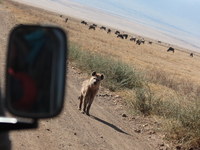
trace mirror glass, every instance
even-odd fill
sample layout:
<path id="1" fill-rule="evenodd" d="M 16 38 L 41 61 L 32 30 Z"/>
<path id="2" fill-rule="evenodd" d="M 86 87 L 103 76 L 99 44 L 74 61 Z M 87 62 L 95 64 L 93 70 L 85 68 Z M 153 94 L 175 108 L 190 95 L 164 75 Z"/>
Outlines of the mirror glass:
<path id="1" fill-rule="evenodd" d="M 57 27 L 34 26 L 26 25 L 22 25 L 13 29 L 10 35 L 9 40 L 7 57 L 6 78 L 6 105 L 8 110 L 13 114 L 21 117 L 42 118 L 46 118 L 55 116 L 60 113 L 63 105 L 66 70 L 67 46 L 67 40 L 65 32 L 61 29 Z"/>

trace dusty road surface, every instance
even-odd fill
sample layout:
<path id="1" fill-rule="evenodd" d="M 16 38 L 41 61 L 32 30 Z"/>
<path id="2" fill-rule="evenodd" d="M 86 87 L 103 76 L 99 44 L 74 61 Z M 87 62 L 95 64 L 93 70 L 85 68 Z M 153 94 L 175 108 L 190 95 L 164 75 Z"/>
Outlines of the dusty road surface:
<path id="1" fill-rule="evenodd" d="M 132 118 L 127 114 L 121 98 L 114 93 L 112 93 L 102 87 L 101 88 L 91 107 L 90 116 L 83 114 L 77 109 L 79 101 L 78 98 L 82 82 L 88 77 L 80 71 L 69 64 L 68 68 L 65 101 L 64 107 L 62 112 L 58 117 L 49 119 L 39 120 L 39 128 L 35 130 L 23 130 L 10 132 L 10 136 L 12 143 L 13 150 L 59 150 L 57 149 L 66 150 L 137 150 L 145 150 L 166 149 L 167 145 L 162 141 L 162 137 L 158 135 L 154 130 L 159 127 L 159 122 L 153 122 L 146 118 Z M 1 77 L 3 81 L 4 73 L 5 57 L 8 33 L 16 23 L 12 16 L 11 12 L 4 6 L 0 5 L 0 59 L 1 63 L 0 67 Z"/>
<path id="2" fill-rule="evenodd" d="M 28 150 L 26 149 L 35 150 L 55 150 L 59 149 L 66 150 L 70 149 L 77 150 L 148 150 L 153 149 L 153 150 L 162 148 L 163 142 L 157 138 L 160 138 L 152 133 L 154 132 L 148 127 L 149 126 L 145 127 L 145 122 L 141 122 L 141 119 L 137 118 L 129 120 L 130 118 L 126 117 L 122 117 L 122 115 L 125 111 L 122 107 L 120 102 L 121 100 L 113 95 L 112 97 L 110 96 L 114 93 L 110 93 L 105 89 L 101 88 L 98 94 L 101 96 L 96 97 L 90 111 L 91 117 L 81 113 L 78 109 L 78 102 L 79 102 L 77 98 L 79 94 L 81 83 L 84 78 L 80 78 L 81 74 L 74 69 L 69 68 L 67 76 L 67 81 L 65 101 L 65 105 L 63 111 L 57 118 L 41 120 L 39 124 L 39 128 L 37 130 L 21 131 L 15 131 L 11 133 L 11 138 L 13 141 L 13 146 L 14 150 Z"/>

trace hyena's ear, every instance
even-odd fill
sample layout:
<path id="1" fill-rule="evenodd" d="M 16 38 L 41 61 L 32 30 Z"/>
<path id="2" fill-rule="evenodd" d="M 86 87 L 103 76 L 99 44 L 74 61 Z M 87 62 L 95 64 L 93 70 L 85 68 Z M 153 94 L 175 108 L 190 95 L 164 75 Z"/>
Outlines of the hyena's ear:
<path id="1" fill-rule="evenodd" d="M 102 81 L 104 79 L 104 75 L 102 73 L 101 78 Z"/>
<path id="2" fill-rule="evenodd" d="M 96 76 L 96 71 L 93 71 L 95 72 L 91 72 L 93 73 L 90 75 L 95 76 Z"/>

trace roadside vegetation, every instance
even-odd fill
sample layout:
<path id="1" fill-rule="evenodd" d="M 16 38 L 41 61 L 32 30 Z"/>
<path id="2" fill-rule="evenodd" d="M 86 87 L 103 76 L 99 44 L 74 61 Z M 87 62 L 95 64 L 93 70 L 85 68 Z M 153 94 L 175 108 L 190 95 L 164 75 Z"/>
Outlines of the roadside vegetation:
<path id="1" fill-rule="evenodd" d="M 103 82 L 103 85 L 107 88 L 112 91 L 121 90 L 125 88 L 130 89 L 142 87 L 142 80 L 140 74 L 133 68 L 127 64 L 123 62 L 102 54 L 96 52 L 92 52 L 88 50 L 82 51 L 78 45 L 77 47 L 75 43 L 70 45 L 70 50 L 69 55 L 70 59 L 75 61 L 77 67 L 81 68 L 81 69 L 86 71 L 87 73 L 91 73 L 92 71 L 96 71 L 102 73 L 106 76 L 106 82 Z"/>
<path id="2" fill-rule="evenodd" d="M 165 138 L 170 141 L 174 140 L 183 147 L 187 148 L 194 147 L 198 148 L 200 145 L 200 127 L 199 129 L 200 121 L 200 87 L 189 81 L 185 79 L 176 79 L 172 76 L 163 71 L 159 71 L 155 69 L 150 69 L 144 72 L 138 72 L 134 67 L 134 65 L 127 64 L 122 61 L 116 59 L 97 52 L 92 52 L 89 50 L 81 50 L 81 47 L 74 43 L 70 43 L 69 50 L 69 58 L 71 62 L 83 71 L 89 74 L 93 71 L 96 71 L 102 73 L 106 76 L 103 86 L 113 91 L 120 92 L 125 97 L 128 110 L 133 116 L 138 114 L 147 116 L 148 115 L 155 115 L 160 117 L 163 121 L 163 127 L 162 127 L 166 134 Z M 168 96 L 163 96 L 162 93 L 156 93 L 159 92 L 152 87 L 156 86 L 165 87 L 169 92 Z"/>

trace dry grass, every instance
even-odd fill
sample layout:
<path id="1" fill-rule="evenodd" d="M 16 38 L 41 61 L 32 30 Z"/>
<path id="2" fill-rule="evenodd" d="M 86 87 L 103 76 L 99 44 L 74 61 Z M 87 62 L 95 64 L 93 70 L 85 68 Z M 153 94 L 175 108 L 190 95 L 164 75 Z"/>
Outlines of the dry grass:
<path id="1" fill-rule="evenodd" d="M 114 57 L 125 61 L 129 64 L 134 64 L 138 69 L 143 70 L 147 70 L 150 68 L 154 67 L 154 69 L 159 70 L 161 69 L 169 73 L 177 78 L 187 78 L 191 81 L 200 82 L 199 76 L 200 72 L 199 68 L 200 64 L 199 56 L 197 56 L 195 52 L 193 58 L 189 56 L 190 52 L 191 51 L 175 46 L 175 52 L 176 53 L 166 52 L 168 45 L 163 43 L 159 44 L 154 40 L 152 45 L 148 44 L 136 45 L 135 43 L 128 40 L 124 40 L 117 38 L 114 33 L 115 29 L 112 29 L 113 33 L 108 34 L 104 31 L 98 28 L 94 31 L 92 30 L 88 30 L 88 26 L 81 24 L 81 20 L 79 20 L 65 16 L 61 18 L 58 14 L 50 12 L 48 13 L 45 11 L 35 11 L 21 6 L 21 8 L 16 6 L 16 7 L 7 3 L 7 5 L 13 12 L 18 23 L 42 23 L 55 24 L 60 26 L 64 28 L 68 33 L 70 42 L 78 42 L 82 49 L 88 49 L 93 51 L 97 51 Z M 69 23 L 64 23 L 64 19 L 67 17 L 69 18 Z M 99 27 L 102 25 L 98 25 Z"/>
<path id="2" fill-rule="evenodd" d="M 52 12 L 44 11 L 36 8 L 30 9 L 32 7 L 27 7 L 14 2 L 4 0 L 1 4 L 5 5 L 13 14 L 16 20 L 16 24 L 26 23 L 30 24 L 35 23 L 46 23 L 60 26 L 67 31 L 70 43 L 78 43 L 82 50 L 86 49 L 94 52 L 98 52 L 108 56 L 116 60 L 120 60 L 132 66 L 133 64 L 136 69 L 145 74 L 145 77 L 148 82 L 148 86 L 139 90 L 137 89 L 133 92 L 132 90 L 120 91 L 120 94 L 130 101 L 129 102 L 130 107 L 138 107 L 140 111 L 148 110 L 146 113 L 150 110 L 157 115 L 165 116 L 166 122 L 166 127 L 165 125 L 166 132 L 170 133 L 165 136 L 169 139 L 174 139 L 182 144 L 187 143 L 183 146 L 189 147 L 189 145 L 199 146 L 199 130 L 196 130 L 196 126 L 188 128 L 194 124 L 189 123 L 200 119 L 198 115 L 199 108 L 193 106 L 199 103 L 198 98 L 200 95 L 200 80 L 199 76 L 200 72 L 199 65 L 200 67 L 200 56 L 196 51 L 193 58 L 188 55 L 192 52 L 174 45 L 173 46 L 175 49 L 175 53 L 167 52 L 169 44 L 163 43 L 159 44 L 154 40 L 152 45 L 146 43 L 141 45 L 136 45 L 133 41 L 118 39 L 114 33 L 115 29 L 111 27 L 112 33 L 108 35 L 105 31 L 98 28 L 94 31 L 92 30 L 88 30 L 88 26 L 81 24 L 81 20 L 76 19 L 69 16 L 59 17 L 59 14 Z M 67 23 L 64 22 L 65 18 L 70 18 Z M 136 103 L 138 99 L 145 103 Z M 148 41 L 151 39 L 144 38 Z M 138 35 L 130 35 L 134 36 L 138 37 Z M 136 99 L 133 99 L 133 94 Z M 183 110 L 188 110 L 188 113 Z M 179 111 L 179 116 L 176 115 Z M 97 26 L 101 27 L 103 24 Z"/>

